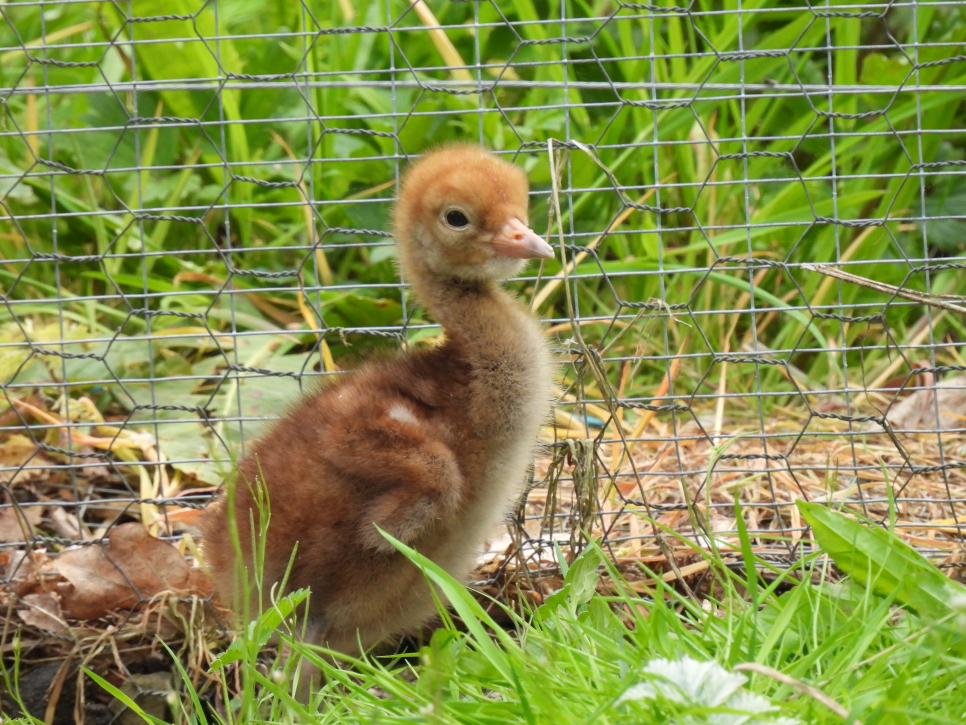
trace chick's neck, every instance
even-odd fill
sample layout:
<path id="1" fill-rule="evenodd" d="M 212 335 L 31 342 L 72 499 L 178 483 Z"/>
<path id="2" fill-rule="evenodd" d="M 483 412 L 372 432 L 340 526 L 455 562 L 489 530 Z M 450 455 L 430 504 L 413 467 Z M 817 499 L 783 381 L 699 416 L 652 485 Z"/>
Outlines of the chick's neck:
<path id="1" fill-rule="evenodd" d="M 486 344 L 479 338 L 481 334 L 480 324 L 484 319 L 496 321 L 505 316 L 507 306 L 515 306 L 511 297 L 494 282 L 489 280 L 470 280 L 457 277 L 440 276 L 424 268 L 410 270 L 410 278 L 415 296 L 428 312 L 430 316 L 441 325 L 450 339 L 458 339 L 466 343 Z"/>
<path id="2" fill-rule="evenodd" d="M 541 419 L 549 398 L 547 353 L 539 326 L 523 305 L 494 282 L 436 278 L 429 284 L 414 283 L 414 290 L 424 306 L 446 332 L 445 347 L 466 363 L 471 371 L 470 399 L 466 417 L 473 421 L 473 429 L 494 449 L 501 450 L 511 441 L 525 441 L 525 449 L 538 430 L 533 421 Z"/>
<path id="3" fill-rule="evenodd" d="M 466 351 L 475 365 L 486 365 L 486 358 L 496 355 L 507 358 L 529 357 L 528 352 L 540 335 L 532 318 L 527 311 L 516 299 L 493 280 L 483 279 L 470 279 L 438 274 L 426 265 L 417 263 L 406 265 L 406 272 L 416 297 L 434 319 L 442 326 L 448 339 Z"/>

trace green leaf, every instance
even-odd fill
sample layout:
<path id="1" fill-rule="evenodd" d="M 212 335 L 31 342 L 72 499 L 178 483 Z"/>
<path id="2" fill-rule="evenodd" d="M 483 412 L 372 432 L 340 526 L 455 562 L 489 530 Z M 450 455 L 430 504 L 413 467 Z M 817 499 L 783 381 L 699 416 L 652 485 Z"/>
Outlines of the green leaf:
<path id="1" fill-rule="evenodd" d="M 554 540 L 553 545 L 557 561 L 559 565 L 561 573 L 566 578 L 569 569 L 569 565 L 566 560 L 566 557 L 558 542 Z"/>
<path id="2" fill-rule="evenodd" d="M 147 290 L 153 292 L 167 293 L 172 292 L 178 292 L 179 288 L 170 281 L 152 277 L 144 279 L 138 275 L 121 272 L 114 272 L 109 276 L 98 270 L 91 270 L 80 273 L 82 277 L 99 280 L 109 285 L 115 284 L 127 287 L 135 291 Z"/>
<path id="3" fill-rule="evenodd" d="M 541 606 L 537 608 L 534 615 L 537 620 L 543 621 L 555 616 L 559 607 L 565 606 L 571 598 L 572 585 L 566 584 L 561 588 L 546 598 Z"/>
<path id="4" fill-rule="evenodd" d="M 565 577 L 565 584 L 571 587 L 571 602 L 576 606 L 584 604 L 590 600 L 596 591 L 596 587 L 599 581 L 599 576 L 597 570 L 601 562 L 599 550 L 595 547 L 587 547 L 574 561 L 570 566 Z"/>
<path id="5" fill-rule="evenodd" d="M 315 383 L 314 378 L 306 377 L 301 380 L 290 376 L 272 376 L 252 375 L 239 378 L 238 385 L 240 392 L 240 412 L 237 398 L 232 399 L 228 414 L 232 416 L 239 415 L 247 419 L 256 419 L 245 423 L 246 434 L 257 435 L 271 419 L 286 412 L 304 393 L 312 390 Z M 288 355 L 273 355 L 264 366 L 274 372 L 302 374 L 314 372 L 311 365 L 314 353 L 301 353 Z"/>
<path id="6" fill-rule="evenodd" d="M 890 57 L 885 54 L 876 52 L 870 52 L 863 57 L 862 64 L 862 76 L 861 81 L 863 85 L 900 85 L 909 77 L 910 65 L 907 56 L 897 53 L 895 57 Z"/>
<path id="7" fill-rule="evenodd" d="M 908 601 L 911 607 L 921 613 L 935 612 L 937 616 L 945 617 L 954 612 L 962 615 L 966 610 L 966 587 L 942 575 L 938 570 L 928 572 L 915 572 L 906 576 L 902 587 L 896 599 Z"/>
<path id="8" fill-rule="evenodd" d="M 206 79 L 223 77 L 224 72 L 243 73 L 243 63 L 230 36 L 216 28 L 214 10 L 206 3 L 199 6 L 189 0 L 142 0 L 138 7 L 139 15 L 159 17 L 192 16 L 191 20 L 171 19 L 138 24 L 138 39 L 156 41 L 152 44 L 139 46 L 136 52 L 137 61 L 145 67 L 149 76 L 155 80 Z M 240 104 L 240 91 L 224 89 L 218 92 L 221 108 L 228 123 L 229 159 L 224 159 L 208 142 L 200 155 L 206 164 L 214 164 L 210 171 L 220 183 L 224 183 L 223 172 L 225 160 L 245 162 L 251 160 Z M 217 107 L 210 92 L 161 91 L 165 105 L 180 117 L 201 119 Z M 233 184 L 232 201 L 243 207 L 251 202 L 251 189 L 249 183 Z M 250 210 L 242 208 L 235 211 L 242 221 L 242 236 L 247 245 L 250 235 L 251 217 Z M 248 172 L 245 167 L 235 166 L 234 173 L 245 176 Z M 125 20 L 122 13 L 118 12 L 120 19 Z"/>
<path id="9" fill-rule="evenodd" d="M 896 601 L 906 605 L 921 616 L 933 619 L 943 618 L 962 610 L 966 597 L 966 587 L 946 577 L 927 560 L 902 540 L 882 528 L 864 524 L 821 505 L 800 500 L 796 502 L 822 549 L 829 554 L 838 566 L 853 579 L 881 596 L 895 596 Z"/>
<path id="10" fill-rule="evenodd" d="M 245 636 L 239 637 L 232 641 L 227 650 L 216 658 L 211 665 L 211 669 L 221 668 L 233 661 L 251 657 L 267 644 L 271 636 L 281 625 L 309 595 L 310 590 L 303 588 L 294 591 L 279 600 L 256 619 L 248 624 Z"/>
<path id="11" fill-rule="evenodd" d="M 790 592 L 770 603 L 763 611 L 762 616 L 756 619 L 756 625 L 763 625 L 770 624 L 764 637 L 760 647 L 755 656 L 755 661 L 761 663 L 767 662 L 767 658 L 775 646 L 790 632 L 795 630 L 789 626 L 806 600 L 807 588 L 802 586 L 797 586 Z"/>
<path id="12" fill-rule="evenodd" d="M 601 550 L 596 546 L 589 546 L 568 566 L 556 542 L 561 569 L 564 574 L 564 582 L 562 587 L 545 599 L 544 603 L 536 610 L 535 615 L 539 620 L 545 620 L 556 615 L 558 608 L 562 606 L 567 607 L 571 613 L 576 613 L 577 607 L 588 603 L 594 596 L 599 579 L 598 568 L 602 562 Z"/>
<path id="13" fill-rule="evenodd" d="M 181 663 L 177 654 L 164 642 L 160 641 L 161 646 L 168 652 L 169 656 L 182 680 L 184 686 L 183 691 L 186 692 L 191 701 L 196 722 L 200 722 L 207 725 L 207 718 L 196 689 L 193 684 L 191 679 L 184 667 Z M 182 716 L 184 717 L 184 721 L 188 721 L 188 714 L 182 702 L 181 704 Z"/>
<path id="14" fill-rule="evenodd" d="M 466 588 L 435 563 L 412 548 L 397 540 L 389 534 L 379 529 L 380 533 L 394 546 L 424 572 L 428 579 L 440 589 L 463 620 L 474 640 L 478 649 L 508 681 L 513 682 L 514 675 L 507 653 L 495 645 L 485 628 L 490 628 L 507 650 L 516 651 L 518 646 L 511 636 L 491 618 Z"/>
<path id="15" fill-rule="evenodd" d="M 146 713 L 138 706 L 134 700 L 118 688 L 86 668 L 82 668 L 84 673 L 98 684 L 106 691 L 146 722 L 156 725 L 167 725 L 164 721 L 154 717 Z"/>
<path id="16" fill-rule="evenodd" d="M 222 485 L 232 468 L 230 454 L 216 437 L 212 437 L 210 430 L 201 423 L 190 422 L 165 422 L 157 426 L 157 437 L 160 451 L 168 460 L 173 468 L 193 477 L 199 481 L 211 485 Z M 188 416 L 192 414 L 181 411 L 179 415 Z M 152 427 L 147 427 L 149 431 L 154 432 Z"/>

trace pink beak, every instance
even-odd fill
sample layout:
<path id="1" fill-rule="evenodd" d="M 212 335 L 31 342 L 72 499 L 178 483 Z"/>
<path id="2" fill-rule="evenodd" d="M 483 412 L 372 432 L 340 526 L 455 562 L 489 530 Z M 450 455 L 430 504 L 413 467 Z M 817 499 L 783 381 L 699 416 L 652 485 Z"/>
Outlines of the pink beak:
<path id="1" fill-rule="evenodd" d="M 490 243 L 498 255 L 515 258 L 554 258 L 553 248 L 517 218 L 512 218 L 503 228 L 499 234 L 492 239 Z"/>

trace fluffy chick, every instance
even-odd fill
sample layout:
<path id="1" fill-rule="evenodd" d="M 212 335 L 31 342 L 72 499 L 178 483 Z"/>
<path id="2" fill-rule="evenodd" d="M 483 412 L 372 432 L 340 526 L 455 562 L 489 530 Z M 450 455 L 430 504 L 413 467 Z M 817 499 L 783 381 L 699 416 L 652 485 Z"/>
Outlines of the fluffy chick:
<path id="1" fill-rule="evenodd" d="M 549 414 L 552 391 L 550 360 L 543 330 L 526 309 L 497 283 L 520 272 L 527 258 L 553 257 L 553 250 L 527 227 L 528 183 L 522 170 L 473 145 L 445 147 L 421 158 L 404 176 L 395 210 L 394 225 L 401 271 L 423 305 L 445 331 L 445 341 L 434 348 L 367 365 L 301 401 L 253 445 L 240 463 L 234 504 L 245 566 L 252 568 L 250 516 L 259 521 L 252 490 L 262 486 L 270 498 L 270 519 L 265 543 L 264 592 L 281 579 L 296 548 L 288 588 L 311 587 L 306 640 L 349 654 L 425 625 L 436 613 L 431 593 L 420 572 L 384 540 L 373 524 L 420 551 L 462 581 L 469 575 L 485 537 L 518 494 L 541 426 Z M 226 501 L 221 495 L 202 518 L 203 552 L 220 596 L 228 603 L 239 596 Z"/>

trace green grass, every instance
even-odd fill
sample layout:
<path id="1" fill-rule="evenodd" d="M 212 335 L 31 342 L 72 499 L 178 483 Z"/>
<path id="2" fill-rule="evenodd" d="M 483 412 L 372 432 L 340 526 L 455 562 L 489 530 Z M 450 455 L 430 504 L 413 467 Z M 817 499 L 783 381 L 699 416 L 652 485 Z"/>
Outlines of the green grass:
<path id="1" fill-rule="evenodd" d="M 242 691 L 223 695 L 230 708 L 226 718 L 212 712 L 210 686 L 199 691 L 182 669 L 178 696 L 172 699 L 173 723 L 315 722 L 320 723 L 522 723 L 529 725 L 583 723 L 850 723 L 883 724 L 958 723 L 966 712 L 965 665 L 961 625 L 896 608 L 892 594 L 881 596 L 847 580 L 830 581 L 828 560 L 813 555 L 784 570 L 753 556 L 749 539 L 741 537 L 747 568 L 729 566 L 718 553 L 696 550 L 709 564 L 708 586 L 694 600 L 661 582 L 640 597 L 594 544 L 563 569 L 563 586 L 536 609 L 522 612 L 493 605 L 512 625 L 501 627 L 463 587 L 414 551 L 398 545 L 419 566 L 452 609 L 442 609 L 443 624 L 420 651 L 404 657 L 347 659 L 337 666 L 291 636 L 297 627 L 290 614 L 306 592 L 295 592 L 258 618 L 212 666 L 233 683 L 232 668 L 239 668 Z M 322 667 L 328 681 L 306 706 L 291 696 L 291 675 L 304 657 Z M 277 627 L 296 654 L 288 661 L 266 662 L 259 651 Z M 874 558 L 903 544 L 886 533 L 877 550 L 858 545 L 851 554 L 882 574 Z M 89 676 L 135 710 L 139 706 L 96 673 Z M 961 605 L 948 601 L 944 608 L 961 616 Z M 851 530 L 847 519 L 832 513 L 845 530 Z M 915 564 L 926 574 L 928 563 Z"/>
<path id="2" fill-rule="evenodd" d="M 422 572 L 437 594 L 441 624 L 419 651 L 390 656 L 347 657 L 301 643 L 298 607 L 311 593 L 301 589 L 279 599 L 239 630 L 230 645 L 210 665 L 213 678 L 187 672 L 176 654 L 168 648 L 176 688 L 168 693 L 168 716 L 144 714 L 136 696 L 113 685 L 103 664 L 83 674 L 114 698 L 114 713 L 124 705 L 152 725 L 289 723 L 418 723 L 562 725 L 579 723 L 725 725 L 856 723 L 894 725 L 961 722 L 966 710 L 966 587 L 949 579 L 887 529 L 856 519 L 847 505 L 839 512 L 801 500 L 798 505 L 825 553 L 806 553 L 786 568 L 756 556 L 736 499 L 737 537 L 716 538 L 704 549 L 665 529 L 708 567 L 699 584 L 680 590 L 640 562 L 619 571 L 594 540 L 574 559 L 557 550 L 561 575 L 556 590 L 539 599 L 521 599 L 512 607 L 473 594 L 427 558 L 387 536 Z M 327 680 L 305 703 L 293 696 L 299 670 L 307 661 L 321 668 Z M 261 592 L 262 546 L 256 546 L 255 570 L 240 579 Z M 5 686 L 15 699 L 19 649 L 14 643 L 12 668 L 4 670 Z M 293 655 L 273 658 L 265 647 L 276 633 Z M 257 541 L 264 542 L 268 501 L 261 499 Z M 41 723 L 28 717 L 14 722 Z"/>
<path id="3" fill-rule="evenodd" d="M 634 200 L 659 181 L 665 185 L 645 203 L 694 209 L 667 214 L 636 211 L 600 245 L 603 267 L 621 299 L 686 304 L 698 316 L 667 326 L 667 343 L 652 343 L 649 354 L 670 355 L 687 339 L 686 354 L 740 349 L 752 333 L 770 349 L 799 351 L 783 356 L 820 384 L 837 388 L 848 370 L 871 381 L 890 361 L 881 324 L 817 320 L 787 307 L 841 305 L 845 314 L 867 315 L 883 310 L 895 343 L 908 344 L 923 308 L 888 303 L 889 296 L 799 270 L 762 269 L 752 285 L 749 272 L 724 265 L 704 273 L 717 254 L 790 261 L 870 260 L 852 270 L 884 282 L 922 289 L 927 280 L 902 259 L 962 254 L 962 221 L 930 221 L 926 244 L 921 224 L 903 225 L 902 218 L 921 215 L 920 182 L 907 174 L 915 163 L 963 160 L 964 146 L 958 134 L 915 134 L 916 128 L 957 130 L 966 122 L 959 94 L 941 89 L 966 82 L 963 62 L 924 67 L 911 79 L 907 59 L 882 37 L 885 28 L 901 43 L 921 42 L 919 62 L 947 59 L 966 38 L 963 8 L 924 6 L 893 11 L 884 22 L 839 17 L 816 19 L 809 10 L 772 0 L 743 3 L 742 47 L 747 50 L 795 49 L 788 56 L 720 61 L 708 51 L 738 51 L 738 15 L 718 14 L 637 19 L 626 9 L 605 25 L 593 19 L 567 25 L 569 37 L 593 36 L 593 43 L 569 43 L 570 70 L 560 65 L 561 44 L 521 45 L 491 4 L 430 2 L 441 24 L 462 26 L 479 10 L 479 36 L 455 26 L 445 33 L 467 64 L 480 57 L 484 82 L 500 75 L 508 83 L 481 97 L 378 87 L 273 88 L 271 83 L 214 93 L 182 90 L 139 91 L 137 113 L 224 122 L 224 138 L 218 125 L 123 126 L 134 109 L 132 93 L 13 94 L 3 109 L 6 128 L 35 131 L 34 152 L 18 133 L 0 140 L 0 174 L 32 174 L 13 186 L 4 203 L 16 218 L 56 210 L 76 214 L 56 222 L 57 251 L 70 256 L 106 254 L 103 262 L 6 264 L 0 282 L 14 299 L 66 298 L 57 305 L 96 335 L 123 322 L 122 334 L 143 332 L 145 319 L 125 312 L 136 307 L 203 315 L 213 332 L 280 332 L 286 327 L 401 325 L 402 313 L 390 246 L 371 246 L 384 239 L 334 233 L 322 236 L 322 255 L 310 250 L 326 227 L 386 229 L 396 162 L 379 156 L 417 153 L 442 140 L 477 138 L 502 151 L 566 136 L 599 146 L 599 157 Z M 407 1 L 368 1 L 354 3 L 351 21 L 337 2 L 278 3 L 263 0 L 219 1 L 218 28 L 210 4 L 192 20 L 126 24 L 114 6 L 100 7 L 93 20 L 82 6 L 60 5 L 42 21 L 47 33 L 66 32 L 48 56 L 73 63 L 99 61 L 96 67 L 61 67 L 31 63 L 15 49 L 2 55 L 3 86 L 125 83 L 132 76 L 156 81 L 218 77 L 219 72 L 259 75 L 306 70 L 332 80 L 387 80 L 391 50 L 397 66 L 440 67 L 444 62 Z M 595 161 L 574 150 L 565 183 L 564 225 L 582 236 L 602 232 L 621 211 L 622 200 Z M 887 109 L 886 115 L 829 120 L 827 97 L 763 93 L 738 101 L 717 85 L 740 82 L 749 87 L 819 83 L 828 73 L 838 85 L 921 84 L 932 91 L 838 94 L 832 110 L 850 115 Z M 236 205 L 228 215 L 235 268 L 301 272 L 303 285 L 347 287 L 346 293 L 310 292 L 299 309 L 296 279 L 233 278 L 269 303 L 260 307 L 249 297 L 213 295 L 227 280 L 227 263 L 215 251 L 226 244 L 224 203 Z M 10 260 L 54 250 L 49 220 L 0 221 L 0 257 Z M 693 101 L 689 107 L 653 109 L 619 103 L 654 100 L 650 91 L 570 87 L 567 110 L 548 108 L 565 100 L 559 87 L 566 74 L 570 81 L 619 83 L 647 79 L 678 84 L 655 95 L 663 101 Z M 611 316 L 618 308 L 598 266 L 585 263 L 576 294 L 581 316 Z M 42 38 L 41 8 L 6 5 L 0 43 L 10 48 Z M 926 215 L 957 213 L 963 183 L 939 169 L 925 173 Z M 556 18 L 559 3 L 516 0 L 500 6 L 511 23 Z M 519 156 L 538 192 L 550 189 L 547 153 L 533 149 Z M 399 17 L 392 47 L 385 33 L 304 36 L 321 28 L 384 24 Z M 202 224 L 134 219 L 129 210 L 164 209 L 205 218 Z M 612 2 L 574 0 L 566 5 L 570 18 L 598 18 L 613 12 Z M 930 290 L 944 294 L 963 288 L 963 269 L 932 273 Z M 664 365 L 645 365 L 626 394 L 646 394 L 665 372 Z M 192 2 L 139 3 L 140 16 L 197 12 Z M 35 155 L 104 174 L 44 176 Z M 367 337 L 327 339 L 335 358 L 352 360 Z M 543 41 L 562 32 L 556 24 L 515 25 L 523 40 Z M 934 339 L 962 340 L 962 323 L 947 315 L 935 320 Z M 830 216 L 842 219 L 890 219 L 874 229 L 810 222 Z M 764 389 L 792 392 L 779 369 L 759 370 Z M 707 367 L 698 360 L 681 370 L 682 389 L 691 390 Z M 151 45 L 90 48 L 82 46 L 132 34 Z M 540 308 L 548 316 L 566 315 L 561 287 Z M 164 354 L 184 352 L 161 341 L 147 352 L 138 372 Z M 163 315 L 150 320 L 153 333 L 184 326 L 184 319 Z M 548 206 L 545 192 L 534 201 L 535 228 L 544 229 Z M 229 177 L 233 174 L 273 182 L 301 182 L 303 187 L 266 187 Z M 289 355 L 313 350 L 314 335 L 300 335 Z M 735 385 L 754 378 L 752 364 L 738 364 Z M 306 194 L 323 203 L 360 197 L 363 203 L 325 203 L 308 212 Z M 425 82 L 447 80 L 443 68 L 417 74 Z M 587 325 L 587 340 L 599 342 L 607 326 Z M 748 151 L 772 154 L 731 160 L 715 157 Z M 307 104 L 328 122 L 304 121 Z M 697 0 L 694 11 L 714 10 L 712 0 Z M 714 310 L 752 309 L 737 319 Z M 559 272 L 559 261 L 545 264 L 544 276 Z M 940 351 L 938 362 L 956 363 L 955 355 Z M 878 48 L 860 53 L 850 46 L 875 43 Z M 0 308 L 0 322 L 13 319 L 10 308 Z M 831 339 L 843 354 L 822 352 Z M 613 352 L 632 354 L 636 340 Z M 617 383 L 620 366 L 610 365 L 607 371 Z M 78 132 L 45 135 L 47 127 Z M 129 297 L 90 301 L 103 294 Z"/>
<path id="4" fill-rule="evenodd" d="M 958 88 L 966 81 L 966 62 L 929 66 L 909 80 L 930 90 L 835 95 L 834 112 L 852 114 L 888 109 L 884 115 L 828 120 L 828 98 L 763 92 L 740 101 L 715 88 L 740 81 L 768 88 L 832 81 L 842 86 L 903 83 L 910 70 L 903 55 L 887 44 L 866 53 L 851 46 L 882 42 L 883 26 L 901 43 L 919 42 L 919 63 L 953 57 L 966 40 L 966 9 L 926 4 L 894 10 L 884 22 L 838 17 L 817 19 L 799 3 L 750 0 L 740 21 L 744 50 L 800 49 L 786 57 L 718 61 L 705 53 L 738 51 L 739 19 L 735 13 L 632 19 L 627 9 L 605 26 L 590 20 L 566 26 L 572 38 L 596 33 L 593 44 L 567 44 L 568 57 L 582 62 L 564 69 L 561 44 L 521 45 L 490 3 L 429 2 L 441 23 L 460 27 L 479 10 L 479 35 L 455 26 L 445 33 L 463 59 L 492 66 L 481 78 L 532 81 L 526 89 L 508 82 L 483 98 L 362 85 L 298 90 L 244 82 L 216 98 L 211 91 L 13 93 L 1 107 L 0 143 L 0 289 L 18 305 L 0 307 L 0 381 L 51 386 L 65 378 L 104 410 L 123 415 L 141 403 L 208 407 L 217 417 L 266 415 L 299 390 L 292 378 L 258 378 L 261 403 L 221 379 L 225 361 L 293 373 L 313 369 L 322 356 L 308 327 L 400 326 L 404 311 L 387 239 L 334 233 L 322 237 L 322 256 L 309 253 L 326 227 L 387 230 L 397 162 L 380 157 L 421 152 L 439 141 L 480 138 L 498 151 L 570 137 L 590 144 L 633 202 L 660 181 L 648 204 L 691 209 L 667 214 L 636 211 L 599 246 L 601 266 L 588 259 L 577 268 L 576 303 L 583 317 L 614 315 L 620 299 L 687 304 L 691 314 L 645 326 L 649 340 L 626 335 L 609 354 L 655 356 L 741 349 L 752 333 L 770 349 L 812 348 L 783 356 L 819 385 L 837 388 L 846 376 L 869 383 L 892 359 L 881 324 L 817 320 L 795 307 L 839 304 L 846 315 L 884 311 L 893 343 L 909 345 L 924 308 L 887 304 L 889 296 L 799 270 L 708 268 L 719 254 L 792 262 L 865 261 L 850 270 L 883 282 L 925 289 L 903 257 L 963 257 L 963 222 L 902 223 L 905 216 L 960 214 L 965 191 L 959 178 L 928 170 L 923 185 L 907 172 L 917 163 L 963 160 L 966 114 Z M 620 587 L 607 596 L 589 593 L 590 563 L 574 564 L 568 588 L 534 614 L 510 613 L 514 632 L 504 635 L 450 582 L 450 602 L 461 603 L 459 627 L 449 619 L 419 656 L 400 664 L 374 658 L 328 672 L 319 722 L 557 723 L 726 722 L 722 713 L 664 698 L 617 703 L 656 658 L 714 661 L 728 669 L 752 661 L 819 688 L 865 724 L 960 723 L 966 713 L 963 658 L 950 649 L 950 633 L 867 589 L 829 581 L 823 560 L 806 559 L 785 572 L 755 558 L 751 581 L 710 553 L 710 609 L 660 584 L 647 601 Z M 405 15 L 391 45 L 385 33 L 265 38 L 263 34 L 385 23 L 404 14 L 410 3 L 358 0 L 350 22 L 337 2 L 280 3 L 267 0 L 218 0 L 218 27 L 210 4 L 195 20 L 125 24 L 115 5 L 1 5 L 0 45 L 13 49 L 62 31 L 49 58 L 98 67 L 42 65 L 16 50 L 0 51 L 0 87 L 96 84 L 209 78 L 224 72 L 257 75 L 305 69 L 335 80 L 388 80 L 391 50 L 397 67 L 444 65 L 413 12 Z M 574 149 L 564 179 L 563 224 L 584 245 L 618 216 L 624 203 L 594 159 Z M 230 667 L 241 667 L 243 688 L 231 711 L 231 722 L 293 721 L 306 716 L 248 651 Z M 746 687 L 805 723 L 840 723 L 843 717 L 774 677 L 751 672 Z M 793 391 L 778 369 L 742 363 L 729 368 L 729 392 Z M 691 105 L 657 110 L 617 102 L 654 100 L 649 91 L 571 87 L 566 100 L 558 84 L 567 80 L 676 83 L 656 97 Z M 197 424 L 181 422 L 157 428 L 168 458 L 218 457 L 197 434 Z M 228 281 L 222 251 L 231 242 L 236 268 L 301 272 L 307 308 L 300 308 L 297 279 L 233 278 L 251 296 L 216 294 Z M 551 178 L 543 148 L 519 154 L 535 189 L 533 225 L 545 230 Z M 966 331 L 953 315 L 934 317 L 935 362 L 954 363 Z M 498 6 L 510 22 L 558 18 L 559 2 L 511 0 Z M 380 341 L 328 335 L 331 353 L 346 367 Z M 642 364 L 624 395 L 651 395 L 668 367 L 662 360 Z M 105 356 L 105 361 L 26 356 L 24 335 L 40 344 Z M 196 13 L 197 3 L 171 0 L 135 3 L 139 16 Z M 697 357 L 683 364 L 674 392 L 694 390 L 710 364 Z M 177 116 L 224 125 L 170 124 L 123 127 L 136 105 L 140 116 Z M 931 273 L 929 289 L 940 294 L 964 289 L 964 270 Z M 596 17 L 612 12 L 614 2 L 570 0 L 567 17 Z M 133 218 L 132 209 L 203 216 L 203 223 Z M 525 40 L 543 41 L 563 32 L 553 24 L 515 26 Z M 100 173 L 46 177 L 37 157 Z M 67 256 L 106 255 L 98 262 L 13 261 L 55 251 Z M 871 229 L 810 222 L 831 217 L 890 220 Z M 214 464 L 183 464 L 182 470 L 212 484 L 222 479 Z M 567 316 L 562 286 L 539 309 L 547 317 Z M 301 120 L 308 104 L 334 128 L 391 135 L 324 132 L 321 122 Z M 186 686 L 181 722 L 205 719 Z M 139 411 L 132 422 L 185 418 L 185 412 Z M 85 47 L 131 34 L 154 44 Z M 606 342 L 605 324 L 581 328 L 589 343 Z M 606 360 L 604 370 L 616 387 L 621 364 Z M 130 314 L 139 307 L 200 317 Z M 262 186 L 229 175 L 305 185 Z M 423 81 L 447 80 L 449 72 L 419 72 Z M 747 151 L 771 154 L 739 159 L 715 158 Z M 197 381 L 161 381 L 164 374 L 187 374 Z M 696 11 L 722 7 L 711 0 L 696 0 Z M 545 264 L 544 278 L 560 271 L 560 261 Z M 84 340 L 117 334 L 111 346 Z M 751 309 L 736 318 L 720 310 Z"/>

